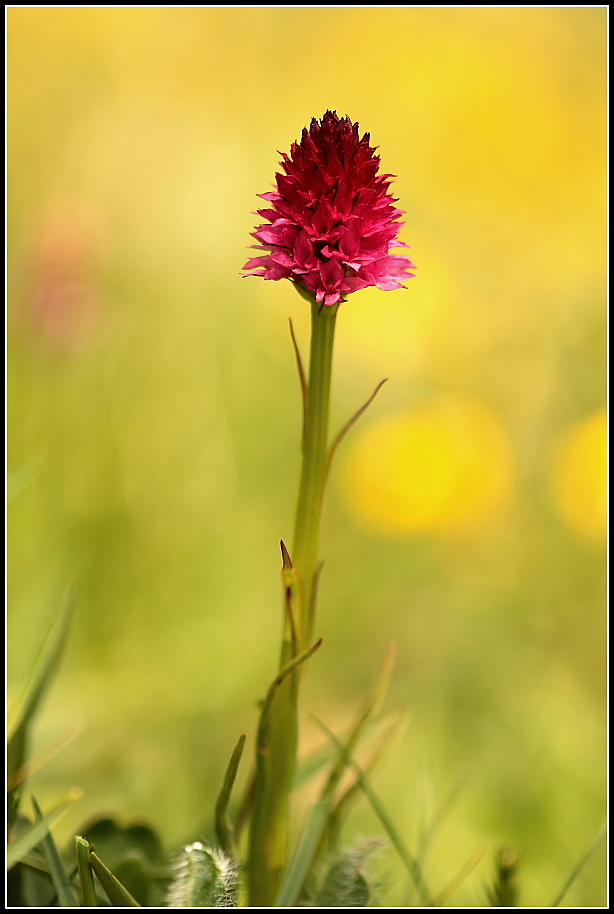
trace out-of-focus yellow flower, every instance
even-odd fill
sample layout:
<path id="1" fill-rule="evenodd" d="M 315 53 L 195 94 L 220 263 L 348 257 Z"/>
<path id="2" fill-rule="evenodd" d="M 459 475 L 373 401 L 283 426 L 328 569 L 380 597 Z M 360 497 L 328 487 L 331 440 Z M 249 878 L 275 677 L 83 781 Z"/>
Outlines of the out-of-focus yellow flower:
<path id="1" fill-rule="evenodd" d="M 607 525 L 607 466 L 606 413 L 605 408 L 573 425 L 561 438 L 555 450 L 552 470 L 554 497 L 560 513 L 566 522 L 575 532 L 592 539 L 601 539 L 605 537 Z"/>
<path id="2" fill-rule="evenodd" d="M 512 462 L 508 440 L 497 418 L 483 404 L 464 398 L 445 397 L 409 412 L 388 417 L 366 430 L 351 449 L 343 476 L 348 506 L 358 521 L 380 532 L 398 534 L 420 532 L 461 532 L 477 528 L 490 518 L 504 502 L 511 488 Z"/>

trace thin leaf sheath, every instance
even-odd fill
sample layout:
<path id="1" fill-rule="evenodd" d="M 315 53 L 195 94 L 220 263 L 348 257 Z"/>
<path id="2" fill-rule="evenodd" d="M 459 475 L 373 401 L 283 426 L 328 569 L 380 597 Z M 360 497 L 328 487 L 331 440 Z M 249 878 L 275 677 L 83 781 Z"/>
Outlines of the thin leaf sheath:
<path id="1" fill-rule="evenodd" d="M 295 766 L 296 742 L 296 694 L 298 686 L 297 671 L 321 646 L 321 639 L 312 647 L 295 658 L 278 674 L 270 688 L 262 708 L 257 738 L 256 769 L 256 786 L 250 840 L 248 868 L 250 907 L 272 907 L 284 872 L 287 848 L 288 804 Z M 274 730 L 284 724 L 284 713 L 289 726 L 295 728 L 291 734 Z M 290 744 L 293 749 L 292 753 L 287 751 Z M 277 737 L 277 744 L 272 743 Z"/>

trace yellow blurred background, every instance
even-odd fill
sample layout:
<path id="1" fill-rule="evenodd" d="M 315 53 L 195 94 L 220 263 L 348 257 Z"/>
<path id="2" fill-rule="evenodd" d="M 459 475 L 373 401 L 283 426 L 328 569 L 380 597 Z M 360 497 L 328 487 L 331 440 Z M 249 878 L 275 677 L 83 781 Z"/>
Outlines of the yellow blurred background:
<path id="1" fill-rule="evenodd" d="M 494 852 L 503 842 L 522 847 L 521 904 L 547 906 L 600 829 L 605 813 L 605 7 L 80 8 L 8 9 L 9 470 L 18 490 L 9 508 L 9 690 L 16 689 L 42 630 L 71 580 L 81 591 L 67 655 L 37 725 L 33 750 L 40 753 L 77 722 L 84 731 L 32 780 L 42 805 L 75 783 L 86 795 L 57 828 L 65 839 L 90 815 L 104 811 L 152 821 L 170 848 L 205 835 L 227 758 L 240 732 L 254 733 L 257 706 L 275 666 L 281 622 L 279 538 L 290 539 L 298 471 L 301 400 L 286 320 L 291 316 L 304 351 L 308 346 L 308 308 L 288 284 L 241 278 L 259 194 L 269 189 L 280 157 L 312 117 L 334 108 L 370 132 L 406 214 L 402 235 L 419 270 L 406 291 L 355 293 L 339 314 L 333 401 L 333 423 L 341 425 L 385 376 L 391 379 L 342 447 L 328 496 L 319 625 L 326 646 L 312 662 L 303 702 L 341 732 L 355 711 L 390 640 L 399 646 L 389 708 L 409 710 L 410 725 L 373 781 L 411 847 L 459 778 L 465 788 L 437 834 L 425 873 L 437 892 L 477 849 L 488 854 L 451 900 L 459 906 L 483 906 Z M 598 906 L 605 904 L 603 847 L 570 890 L 563 905 Z M 412 903 L 392 850 L 381 858 L 382 900 L 395 906 Z M 381 831 L 364 803 L 348 822 L 345 841 Z"/>

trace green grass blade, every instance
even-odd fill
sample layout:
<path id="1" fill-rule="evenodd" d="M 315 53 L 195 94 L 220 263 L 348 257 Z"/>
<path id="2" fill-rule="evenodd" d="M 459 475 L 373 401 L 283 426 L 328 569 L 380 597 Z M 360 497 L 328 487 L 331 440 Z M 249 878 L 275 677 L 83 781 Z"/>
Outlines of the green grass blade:
<path id="1" fill-rule="evenodd" d="M 11 776 L 7 778 L 7 792 L 10 793 L 16 789 L 35 773 L 43 767 L 70 743 L 83 729 L 83 724 L 77 724 L 73 726 L 54 743 L 37 756 L 24 763 L 21 768 L 17 769 Z"/>
<path id="2" fill-rule="evenodd" d="M 315 723 L 325 732 L 341 756 L 345 758 L 346 763 L 355 773 L 361 786 L 375 813 L 406 867 L 421 897 L 424 906 L 433 906 L 432 896 L 425 883 L 420 866 L 408 851 L 397 830 L 378 797 L 361 769 L 337 738 L 322 721 L 310 714 Z"/>
<path id="3" fill-rule="evenodd" d="M 59 613 L 52 621 L 38 647 L 26 676 L 17 701 L 9 716 L 8 727 L 7 766 L 9 777 L 23 766 L 29 724 L 37 709 L 54 674 L 67 638 L 70 618 L 75 599 L 75 588 L 71 587 L 65 597 Z"/>
<path id="4" fill-rule="evenodd" d="M 57 819 L 78 799 L 82 796 L 81 791 L 74 790 L 66 797 L 59 801 L 55 807 L 45 816 L 41 819 L 27 832 L 15 841 L 11 841 L 7 848 L 7 868 L 11 869 L 14 865 L 24 859 L 35 846 L 39 844 L 42 838 L 48 833 L 51 823 Z"/>
<path id="5" fill-rule="evenodd" d="M 421 831 L 416 858 L 419 867 L 423 871 L 428 852 L 437 832 L 454 806 L 471 777 L 465 773 L 451 787 L 429 822 Z M 412 892 L 408 892 L 407 902 L 411 901 Z M 416 889 L 412 881 L 410 888 Z"/>
<path id="6" fill-rule="evenodd" d="M 486 851 L 482 849 L 473 853 L 467 861 L 463 865 L 458 872 L 437 895 L 433 900 L 433 906 L 442 906 L 447 900 L 461 885 L 485 856 Z"/>
<path id="7" fill-rule="evenodd" d="M 23 867 L 36 872 L 39 875 L 50 878 L 49 869 L 44 859 L 35 853 L 28 852 L 19 861 Z"/>
<path id="8" fill-rule="evenodd" d="M 344 756 L 349 756 L 357 743 L 372 715 L 378 710 L 386 691 L 394 660 L 394 652 L 392 645 L 387 652 L 373 692 L 357 720 L 344 749 L 344 753 L 333 767 L 322 793 L 320 800 L 314 807 L 305 830 L 302 835 L 281 887 L 276 906 L 285 907 L 294 906 L 298 900 L 307 876 L 314 863 L 331 815 L 334 793 L 347 766 Z"/>
<path id="9" fill-rule="evenodd" d="M 97 907 L 98 905 L 92 869 L 90 862 L 90 845 L 88 841 L 80 836 L 76 836 L 74 840 L 76 849 L 79 875 L 83 902 L 83 906 L 90 906 Z"/>
<path id="10" fill-rule="evenodd" d="M 306 827 L 300 839 L 290 864 L 284 876 L 275 907 L 291 907 L 296 905 L 308 874 L 314 863 L 330 818 L 334 795 L 347 766 L 347 761 L 360 738 L 371 717 L 379 710 L 387 689 L 394 662 L 395 652 L 394 646 L 390 645 L 385 656 L 373 691 L 355 724 L 345 746 L 341 746 L 340 757 L 334 766 L 324 787 L 319 801 L 313 808 Z"/>
<path id="11" fill-rule="evenodd" d="M 437 831 L 443 823 L 449 813 L 465 788 L 469 780 L 469 776 L 466 775 L 459 778 L 452 786 L 443 800 L 438 810 L 436 811 L 429 824 L 424 830 L 421 840 L 420 853 L 421 856 L 425 854 L 433 840 Z"/>
<path id="12" fill-rule="evenodd" d="M 575 867 L 550 906 L 555 907 L 559 906 L 567 892 L 582 870 L 594 855 L 607 835 L 607 828 L 604 827 L 594 842 Z"/>
<path id="13" fill-rule="evenodd" d="M 356 779 L 336 801 L 332 807 L 328 823 L 316 859 L 322 854 L 330 854 L 334 850 L 341 832 L 343 822 L 347 817 L 350 807 L 362 790 L 360 782 Z M 400 717 L 396 717 L 391 726 L 387 730 L 365 767 L 365 773 L 370 776 L 372 770 L 389 748 L 392 741 L 406 721 L 406 715 L 404 714 Z"/>
<path id="14" fill-rule="evenodd" d="M 329 777 L 323 796 L 326 795 L 331 799 L 348 765 L 347 759 L 351 758 L 354 751 L 366 727 L 373 716 L 379 712 L 387 691 L 394 664 L 396 649 L 392 643 L 387 650 L 378 675 L 374 689 L 358 717 L 348 740 L 340 756 Z"/>
<path id="15" fill-rule="evenodd" d="M 279 894 L 275 902 L 275 907 L 283 907 L 287 908 L 295 906 L 305 883 L 305 879 L 312 865 L 314 857 L 327 824 L 331 806 L 330 799 L 322 799 L 313 806 L 307 825 L 302 834 L 290 864 L 285 874 Z"/>
<path id="16" fill-rule="evenodd" d="M 107 868 L 94 851 L 90 851 L 90 863 L 106 894 L 113 907 L 139 907 L 141 906 L 133 897 L 112 872 Z"/>
<path id="17" fill-rule="evenodd" d="M 294 789 L 297 789 L 307 783 L 319 773 L 322 769 L 328 765 L 334 757 L 334 752 L 327 745 L 323 750 L 319 749 L 310 754 L 299 762 L 294 780 Z"/>
<path id="18" fill-rule="evenodd" d="M 39 845 L 48 867 L 60 907 L 80 907 L 63 864 L 56 844 L 48 828 Z M 32 797 L 32 802 L 35 814 L 38 824 L 44 820 L 43 814 L 34 797 Z"/>
<path id="19" fill-rule="evenodd" d="M 222 788 L 218 797 L 215 808 L 215 824 L 217 837 L 222 850 L 228 854 L 236 857 L 234 829 L 228 814 L 228 807 L 232 790 L 245 745 L 246 735 L 242 734 L 232 754 L 225 776 Z"/>

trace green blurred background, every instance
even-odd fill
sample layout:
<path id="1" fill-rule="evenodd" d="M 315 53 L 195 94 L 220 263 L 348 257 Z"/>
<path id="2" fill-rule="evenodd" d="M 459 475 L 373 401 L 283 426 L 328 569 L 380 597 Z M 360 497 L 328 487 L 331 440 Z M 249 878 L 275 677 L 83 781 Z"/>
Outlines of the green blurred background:
<path id="1" fill-rule="evenodd" d="M 546 906 L 602 826 L 605 806 L 605 8 L 14 8 L 8 9 L 9 241 L 9 469 L 30 482 L 11 501 L 9 519 L 9 691 L 14 690 L 69 581 L 81 590 L 66 658 L 37 724 L 33 750 L 40 753 L 77 722 L 85 729 L 32 780 L 42 805 L 76 783 L 86 796 L 57 828 L 64 839 L 90 815 L 103 811 L 146 818 L 161 830 L 169 848 L 204 835 L 227 758 L 240 732 L 255 733 L 256 706 L 276 665 L 281 614 L 279 538 L 291 539 L 299 456 L 300 400 L 287 322 L 291 316 L 305 351 L 309 332 L 306 305 L 287 284 L 240 278 L 260 193 L 270 189 L 280 156 L 310 120 L 331 107 L 369 130 L 407 216 L 402 234 L 419 269 L 406 292 L 358 292 L 340 311 L 334 385 L 333 422 L 342 424 L 384 376 L 390 380 L 344 446 L 330 487 L 322 547 L 325 562 L 318 629 L 326 646 L 312 662 L 303 702 L 340 732 L 356 711 L 390 640 L 399 646 L 389 708 L 409 711 L 409 725 L 373 781 L 411 846 L 453 785 L 464 782 L 460 797 L 436 836 L 426 875 L 437 892 L 477 849 L 488 853 L 451 901 L 460 906 L 483 906 L 495 849 L 505 841 L 523 848 L 521 904 Z M 605 904 L 603 846 L 566 897 L 565 905 Z M 395 854 L 387 850 L 378 863 L 384 901 L 410 903 Z M 381 831 L 363 803 L 348 822 L 345 840 Z M 306 724 L 305 751 L 322 739 Z"/>

